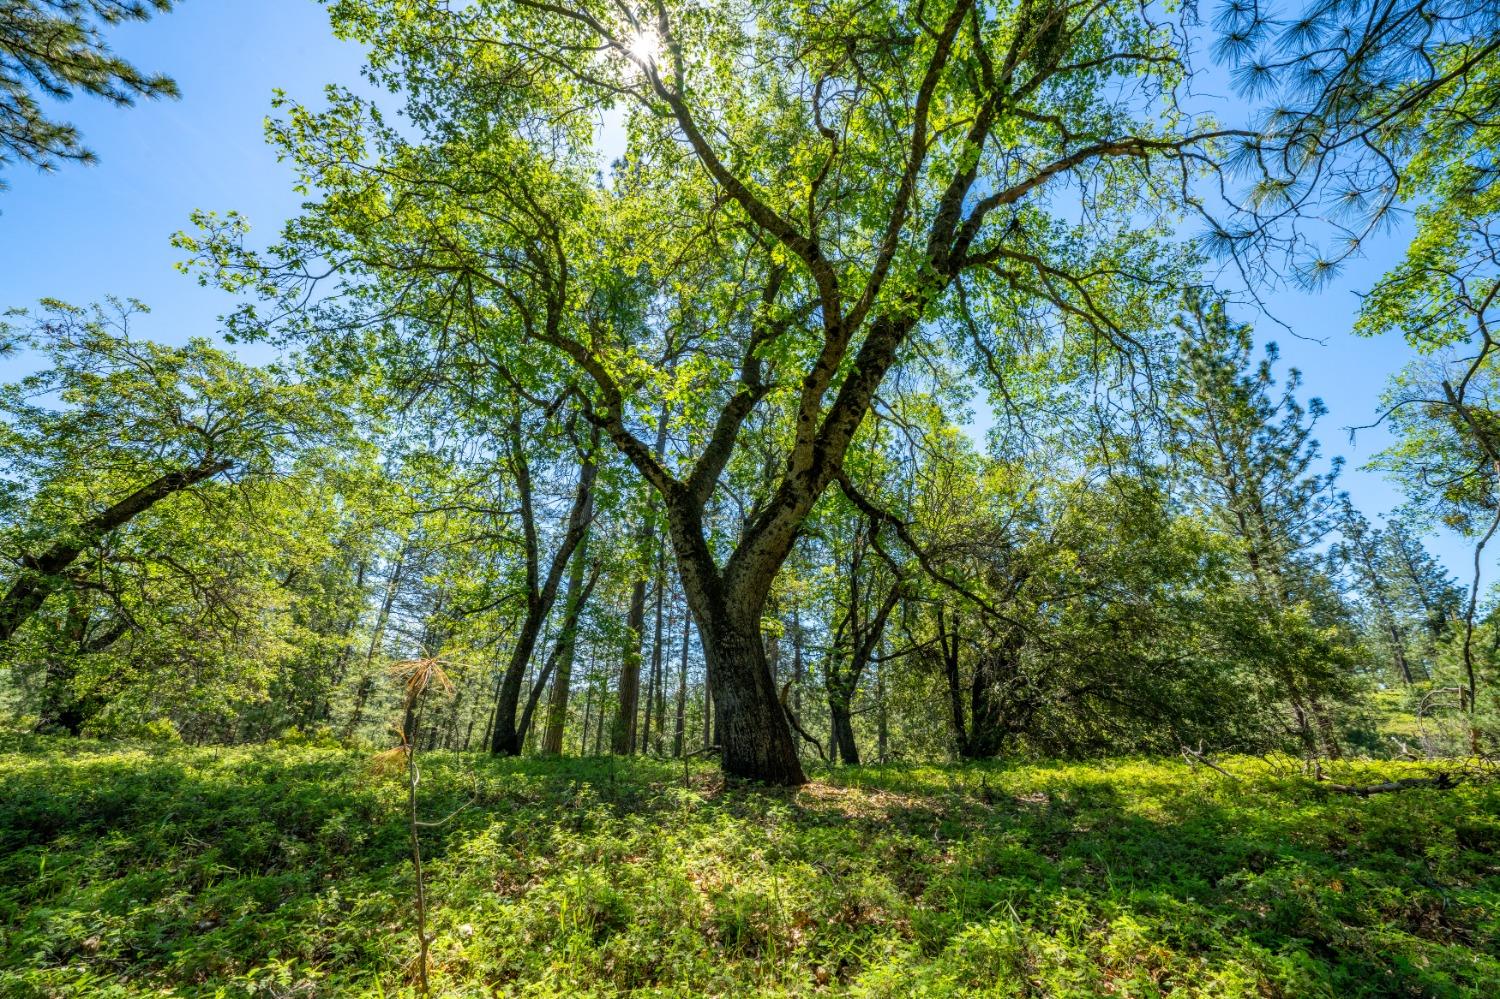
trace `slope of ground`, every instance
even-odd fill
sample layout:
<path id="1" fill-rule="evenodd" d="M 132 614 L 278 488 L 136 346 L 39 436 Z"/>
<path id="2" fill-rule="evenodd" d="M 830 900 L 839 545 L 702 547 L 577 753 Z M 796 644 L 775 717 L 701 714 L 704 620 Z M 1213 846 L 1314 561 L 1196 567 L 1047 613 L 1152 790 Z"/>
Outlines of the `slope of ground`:
<path id="1" fill-rule="evenodd" d="M 1229 762 L 1236 780 L 1177 761 L 1122 760 L 1089 764 L 867 767 L 837 771 L 796 792 L 726 787 L 709 766 L 652 761 L 504 760 L 436 753 L 424 759 L 423 812 L 432 820 L 470 802 L 447 826 L 426 832 L 435 996 L 785 995 L 930 996 L 1500 996 L 1500 786 L 1476 785 L 1359 797 L 1337 794 L 1255 759 Z M 307 748 L 159 749 L 10 737 L 0 743 L 0 994 L 8 998 L 91 996 L 396 996 L 413 994 L 412 879 L 400 782 L 355 753 Z M 1414 774 L 1412 766 L 1344 767 L 1340 777 L 1365 781 Z"/>

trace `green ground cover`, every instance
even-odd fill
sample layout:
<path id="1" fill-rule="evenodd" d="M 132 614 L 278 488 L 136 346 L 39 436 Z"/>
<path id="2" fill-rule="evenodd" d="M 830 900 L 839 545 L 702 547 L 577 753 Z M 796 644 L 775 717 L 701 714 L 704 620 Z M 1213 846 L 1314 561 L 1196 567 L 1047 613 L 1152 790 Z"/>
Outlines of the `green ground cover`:
<path id="1" fill-rule="evenodd" d="M 1230 761 L 1236 781 L 1180 761 L 1117 760 L 1085 764 L 861 767 L 827 773 L 799 791 L 726 787 L 711 766 L 646 760 L 513 760 L 438 753 L 425 758 L 423 812 L 434 819 L 472 800 L 448 826 L 425 833 L 434 926 L 434 995 L 1281 996 L 1500 996 L 1500 785 L 1474 785 L 1355 798 L 1251 760 Z M 9 737 L 0 743 L 0 996 L 412 996 L 412 878 L 398 776 L 376 774 L 367 755 L 318 748 L 183 749 Z M 1409 764 L 1342 767 L 1346 780 L 1411 775 Z"/>

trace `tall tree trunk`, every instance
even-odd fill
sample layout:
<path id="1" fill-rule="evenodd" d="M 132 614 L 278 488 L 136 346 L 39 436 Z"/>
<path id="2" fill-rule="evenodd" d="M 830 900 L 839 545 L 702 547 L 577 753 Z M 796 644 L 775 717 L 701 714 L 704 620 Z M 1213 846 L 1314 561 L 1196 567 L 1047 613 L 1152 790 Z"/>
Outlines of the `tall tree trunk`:
<path id="1" fill-rule="evenodd" d="M 599 703 L 595 721 L 594 748 L 593 756 L 603 755 L 605 720 L 605 696 L 608 686 L 607 681 L 601 681 L 599 693 Z"/>
<path id="2" fill-rule="evenodd" d="M 846 764 L 859 765 L 861 761 L 853 730 L 850 707 L 846 700 L 830 697 L 831 744 L 836 747 L 838 756 Z"/>
<path id="3" fill-rule="evenodd" d="M 951 632 L 946 629 L 944 612 L 940 606 L 937 615 L 938 634 L 949 701 L 949 710 L 954 749 L 961 756 L 967 756 L 968 736 L 960 667 L 960 637 L 956 624 Z"/>
<path id="4" fill-rule="evenodd" d="M 685 610 L 682 617 L 683 629 L 680 656 L 673 751 L 673 757 L 681 757 L 685 751 L 685 732 L 687 685 L 691 623 L 690 615 Z"/>
<path id="5" fill-rule="evenodd" d="M 555 601 L 564 570 L 582 542 L 592 518 L 593 489 L 597 474 L 597 430 L 582 461 L 565 532 L 554 553 L 545 576 L 541 574 L 529 470 L 524 454 L 525 445 L 518 422 L 512 426 L 512 451 L 527 551 L 527 602 L 526 611 L 500 685 L 490 746 L 491 752 L 500 755 L 520 755 L 525 733 L 517 717 L 524 679 L 540 633 Z M 533 684 L 527 704 L 534 705 L 538 687 Z M 546 677 L 542 676 L 537 684 L 545 684 Z"/>
<path id="6" fill-rule="evenodd" d="M 793 651 L 793 670 L 791 694 L 791 702 L 794 713 L 801 713 L 801 689 L 805 676 L 805 666 L 803 656 L 803 637 L 799 610 L 794 604 L 793 613 L 792 631 Z"/>
<path id="7" fill-rule="evenodd" d="M 646 580 L 637 580 L 632 586 L 627 615 L 626 641 L 618 683 L 616 713 L 611 726 L 611 751 L 619 756 L 632 753 L 636 736 L 645 611 Z M 651 535 L 648 529 L 644 540 L 649 543 Z"/>
<path id="8" fill-rule="evenodd" d="M 577 626 L 585 600 L 585 565 L 588 539 L 586 534 L 570 568 L 567 617 L 558 638 L 556 651 L 557 667 L 553 678 L 541 751 L 545 754 L 558 755 L 562 754 L 564 734 L 576 647 Z"/>
<path id="9" fill-rule="evenodd" d="M 341 687 L 347 675 L 349 666 L 353 657 L 353 635 L 363 611 L 365 596 L 364 590 L 368 561 L 364 556 L 356 561 L 355 588 L 359 596 L 348 612 L 340 628 L 340 645 L 330 680 L 320 701 L 317 721 L 330 722 L 333 710 L 333 693 Z"/>
<path id="10" fill-rule="evenodd" d="M 580 733 L 579 756 L 585 758 L 588 754 L 588 737 L 592 718 L 593 702 L 593 684 L 589 683 L 585 689 L 585 703 Z"/>
<path id="11" fill-rule="evenodd" d="M 633 583 L 628 610 L 626 643 L 618 685 L 618 701 L 611 731 L 612 752 L 619 755 L 628 755 L 633 751 L 636 740 L 645 616 L 645 605 L 648 577 L 643 573 Z M 651 511 L 647 511 L 638 536 L 638 551 L 642 559 L 649 559 L 656 542 L 656 526 Z M 659 413 L 653 457 L 659 463 L 664 455 L 668 422 L 668 411 L 665 404 Z"/>
<path id="12" fill-rule="evenodd" d="M 373 661 L 380 647 L 401 582 L 407 554 L 407 546 L 404 540 L 388 579 L 367 648 L 364 665 L 351 714 L 341 735 L 341 741 L 348 742 L 353 736 L 361 721 L 365 705 L 374 685 L 373 671 Z"/>
<path id="13" fill-rule="evenodd" d="M 533 601 L 526 614 L 501 681 L 495 709 L 495 719 L 490 742 L 490 751 L 494 754 L 512 756 L 520 755 L 524 734 L 519 726 L 517 717 L 527 664 L 534 650 L 546 611 L 540 605 L 541 601 Z"/>
<path id="14" fill-rule="evenodd" d="M 648 676 L 647 693 L 639 751 L 649 753 L 654 713 L 658 740 L 661 738 L 662 718 L 660 695 L 663 661 L 662 649 L 663 635 L 663 603 L 665 587 L 664 549 L 659 548 L 657 554 L 654 611 L 654 629 L 650 672 Z"/>
<path id="15" fill-rule="evenodd" d="M 597 565 L 595 571 L 583 582 L 581 589 L 571 592 L 561 629 L 546 663 L 532 686 L 517 726 L 520 738 L 524 742 L 532 731 L 532 720 L 544 688 L 564 657 L 568 659 L 571 665 L 580 615 L 597 581 Z M 577 565 L 582 565 L 582 553 L 574 557 Z M 565 720 L 566 700 L 565 694 L 561 707 Z M 559 730 L 559 752 L 561 735 Z"/>
<path id="16" fill-rule="evenodd" d="M 231 461 L 207 460 L 196 466 L 164 474 L 102 511 L 87 519 L 41 554 L 22 556 L 19 574 L 0 602 L 0 641 L 8 640 L 62 583 L 61 574 L 87 549 L 161 500 L 231 468 Z"/>
<path id="17" fill-rule="evenodd" d="M 976 656 L 970 702 L 970 731 L 960 752 L 967 759 L 988 759 L 998 754 L 1005 735 L 1005 727 L 1000 704 L 995 696 L 1002 678 L 1015 675 L 1019 667 L 1019 658 L 1024 645 L 1024 636 L 1016 629 L 1012 629 L 1000 639 L 994 651 Z"/>

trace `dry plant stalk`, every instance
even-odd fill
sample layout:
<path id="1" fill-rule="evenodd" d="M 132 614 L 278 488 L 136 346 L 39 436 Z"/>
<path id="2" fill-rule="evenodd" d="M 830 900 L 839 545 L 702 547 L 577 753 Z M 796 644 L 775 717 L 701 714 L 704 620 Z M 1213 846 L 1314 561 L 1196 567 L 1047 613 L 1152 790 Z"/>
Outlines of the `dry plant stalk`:
<path id="1" fill-rule="evenodd" d="M 445 661 L 435 656 L 394 663 L 390 672 L 404 685 L 403 718 L 399 734 L 402 741 L 396 748 L 376 756 L 372 762 L 381 772 L 391 772 L 404 762 L 407 779 L 407 815 L 416 889 L 417 938 L 419 943 L 418 972 L 419 990 L 424 996 L 429 994 L 428 971 L 430 946 L 435 936 L 427 931 L 425 889 L 420 842 L 420 828 L 444 823 L 424 823 L 418 820 L 417 791 L 420 781 L 416 741 L 420 707 L 423 696 L 435 687 L 446 697 L 454 693 L 454 685 L 444 669 Z"/>

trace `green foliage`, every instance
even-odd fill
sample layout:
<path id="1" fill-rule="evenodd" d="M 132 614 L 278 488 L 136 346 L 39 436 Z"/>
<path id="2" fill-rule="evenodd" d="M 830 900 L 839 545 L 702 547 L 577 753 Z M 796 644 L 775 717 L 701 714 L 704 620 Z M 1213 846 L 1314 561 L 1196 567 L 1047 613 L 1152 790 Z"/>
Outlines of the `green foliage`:
<path id="1" fill-rule="evenodd" d="M 276 689 L 307 687 L 312 672 L 327 681 L 365 596 L 352 568 L 373 556 L 368 534 L 379 520 L 379 482 L 342 385 L 299 376 L 286 368 L 247 366 L 202 338 L 174 347 L 133 337 L 131 323 L 139 302 L 89 310 L 46 301 L 38 314 L 8 313 L 4 328 L 43 362 L 37 371 L 0 388 L 0 555 L 4 560 L 7 609 L 27 586 L 40 590 L 32 607 L 15 612 L 5 666 L 41 704 L 44 722 L 108 735 L 168 716 L 195 740 L 234 735 L 241 713 Z M 176 475 L 185 479 L 127 516 L 110 518 L 107 512 Z M 261 734 L 310 719 L 299 714 L 250 726 Z M 319 698 L 305 690 L 299 706 Z"/>
<path id="2" fill-rule="evenodd" d="M 1260 760 L 1227 761 L 1235 780 L 1178 762 L 846 768 L 800 791 L 726 789 L 701 761 L 690 768 L 648 761 L 521 761 L 425 753 L 422 808 L 434 815 L 473 801 L 449 826 L 425 833 L 435 995 L 725 995 L 990 996 L 1181 995 L 1235 997 L 1479 996 L 1500 989 L 1497 926 L 1500 793 L 1493 784 L 1362 797 L 1327 793 L 1295 769 L 1279 773 Z M 411 995 L 410 881 L 400 780 L 374 776 L 365 757 L 317 749 L 165 750 L 10 737 L 0 767 L 0 993 L 19 998 L 62 996 Z M 1339 768 L 1338 777 L 1362 781 L 1414 774 L 1419 768 L 1388 764 Z"/>
<path id="3" fill-rule="evenodd" d="M 108 49 L 102 30 L 127 21 L 140 21 L 172 9 L 173 0 L 0 0 L 0 167 L 16 157 L 48 170 L 65 160 L 92 162 L 95 156 L 81 145 L 79 133 L 72 126 L 49 118 L 38 98 L 64 100 L 82 92 L 120 106 L 129 106 L 139 98 L 177 97 L 177 85 L 167 76 L 146 74 Z"/>

